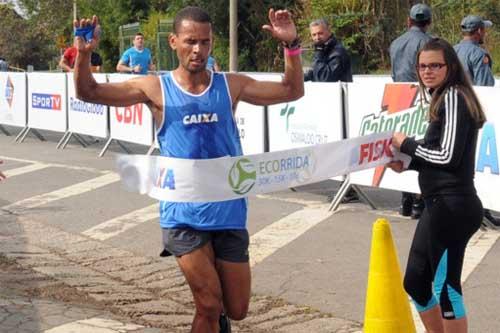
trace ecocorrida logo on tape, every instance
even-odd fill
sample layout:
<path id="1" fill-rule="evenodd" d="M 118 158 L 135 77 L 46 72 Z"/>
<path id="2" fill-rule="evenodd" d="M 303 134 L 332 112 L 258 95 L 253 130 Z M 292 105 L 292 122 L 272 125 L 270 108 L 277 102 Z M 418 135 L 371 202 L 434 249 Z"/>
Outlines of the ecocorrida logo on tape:
<path id="1" fill-rule="evenodd" d="M 266 160 L 255 163 L 246 157 L 242 157 L 234 163 L 230 169 L 228 176 L 228 182 L 234 193 L 239 195 L 243 195 L 251 191 L 255 185 L 259 187 L 277 185 L 277 184 L 294 182 L 299 183 L 306 181 L 311 177 L 314 165 L 314 159 L 311 151 L 293 156 L 277 159 Z"/>

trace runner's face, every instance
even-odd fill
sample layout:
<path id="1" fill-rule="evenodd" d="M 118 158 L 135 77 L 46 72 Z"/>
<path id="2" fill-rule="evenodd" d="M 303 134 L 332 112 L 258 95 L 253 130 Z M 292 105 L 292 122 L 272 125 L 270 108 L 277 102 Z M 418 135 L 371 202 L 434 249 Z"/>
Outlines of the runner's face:
<path id="1" fill-rule="evenodd" d="M 183 20 L 180 25 L 177 34 L 171 36 L 170 40 L 170 44 L 173 49 L 176 50 L 179 61 L 183 68 L 192 73 L 197 73 L 205 70 L 208 57 L 211 51 L 212 41 L 211 23 L 200 23 L 188 20 Z"/>
<path id="2" fill-rule="evenodd" d="M 446 79 L 448 68 L 445 61 L 444 56 L 442 51 L 434 51 L 430 50 L 428 51 L 422 51 L 419 57 L 419 62 L 417 68 L 420 77 L 422 81 L 427 88 L 436 88 L 440 86 L 444 81 Z"/>
<path id="3" fill-rule="evenodd" d="M 135 37 L 133 43 L 135 48 L 139 49 L 140 51 L 144 46 L 144 37 L 142 36 L 138 35 L 136 36 Z"/>

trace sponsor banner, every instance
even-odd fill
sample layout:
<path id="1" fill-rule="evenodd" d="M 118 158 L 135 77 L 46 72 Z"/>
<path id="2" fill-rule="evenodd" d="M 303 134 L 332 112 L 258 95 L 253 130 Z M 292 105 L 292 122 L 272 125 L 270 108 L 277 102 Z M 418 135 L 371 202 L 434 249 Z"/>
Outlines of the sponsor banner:
<path id="1" fill-rule="evenodd" d="M 391 84 L 363 82 L 349 84 L 349 132 L 351 137 L 386 131 L 399 131 L 419 139 L 423 138 L 428 124 L 427 117 L 428 105 L 422 104 L 417 84 Z M 485 111 L 488 121 L 479 133 L 476 151 L 476 167 L 475 182 L 478 193 L 485 207 L 493 210 L 500 211 L 500 202 L 498 198 L 498 188 L 500 188 L 500 177 L 498 155 L 499 142 L 496 137 L 499 130 L 500 116 L 498 109 L 498 96 L 500 96 L 500 88 L 484 87 L 474 87 L 474 88 Z M 378 167 L 374 169 L 355 172 L 350 175 L 351 183 L 370 186 L 379 186 L 383 188 L 416 193 L 420 192 L 416 171 L 409 171 L 399 174 L 383 167 Z"/>
<path id="2" fill-rule="evenodd" d="M 499 104 L 500 88 L 482 87 L 474 87 L 475 90 L 486 114 L 487 122 L 479 132 L 478 141 L 476 151 L 476 162 L 475 185 L 484 207 L 500 212 L 500 202 L 499 198 L 500 188 L 500 171 L 499 167 L 500 139 L 500 113 L 498 109 Z"/>
<path id="3" fill-rule="evenodd" d="M 264 125 L 265 121 L 265 114 L 263 106 L 258 106 L 243 102 L 239 102 L 235 114 L 235 118 L 239 131 L 243 152 L 245 155 L 263 153 L 265 150 L 265 129 Z M 282 74 L 276 74 L 242 73 L 257 80 L 264 81 L 273 81 L 278 82 L 282 80 Z"/>
<path id="4" fill-rule="evenodd" d="M 128 107 L 109 107 L 110 127 L 110 137 L 117 140 L 135 143 L 150 146 L 153 142 L 153 118 L 150 109 L 144 104 L 138 104 Z M 111 74 L 107 76 L 109 82 L 122 82 L 138 76 L 139 75 Z"/>
<path id="5" fill-rule="evenodd" d="M 391 147 L 392 132 L 384 132 L 347 140 L 268 153 L 233 157 L 194 160 L 171 158 L 159 156 L 129 155 L 120 156 L 117 163 L 119 172 L 125 185 L 130 189 L 145 193 L 156 199 L 177 202 L 204 202 L 229 200 L 264 193 L 279 191 L 288 188 L 313 183 L 354 171 L 383 165 L 392 160 L 404 160 L 409 163 L 408 157 L 400 154 L 395 156 Z"/>
<path id="6" fill-rule="evenodd" d="M 67 102 L 66 79 L 66 74 L 62 73 L 27 73 L 28 85 L 28 126 L 32 128 L 48 130 L 59 132 L 65 132 L 67 129 Z"/>
<path id="7" fill-rule="evenodd" d="M 354 137 L 386 131 L 396 131 L 403 132 L 418 139 L 422 139 L 427 127 L 427 107 L 422 105 L 418 85 L 411 83 L 387 83 L 383 80 L 364 80 L 358 83 L 348 84 L 348 109 L 349 119 L 348 124 L 350 137 Z M 378 186 L 390 189 L 416 193 L 420 192 L 416 171 L 408 171 L 398 174 L 382 166 L 371 170 L 367 170 L 351 174 L 350 179 L 353 184 L 369 186 Z"/>
<path id="8" fill-rule="evenodd" d="M 321 144 L 341 140 L 343 137 L 341 89 L 341 83 L 305 82 L 305 93 L 303 97 L 297 101 L 269 106 L 268 116 L 269 118 L 269 141 L 270 151 L 275 151 Z M 338 177 L 337 180 L 342 180 L 342 177 Z"/>
<path id="9" fill-rule="evenodd" d="M 24 73 L 0 72 L 0 124 L 22 127 L 26 126 L 27 115 L 26 96 L 26 76 Z"/>
<path id="10" fill-rule="evenodd" d="M 270 147 L 270 151 L 275 151 L 319 144 L 341 140 L 342 138 L 342 120 L 341 87 L 340 83 L 327 83 L 305 82 L 305 95 L 297 101 L 269 106 L 269 125 L 270 131 L 269 135 Z"/>
<path id="11" fill-rule="evenodd" d="M 68 131 L 81 134 L 90 135 L 95 137 L 106 138 L 108 135 L 108 106 L 99 104 L 88 103 L 78 99 L 76 97 L 74 85 L 73 73 L 67 73 L 68 93 Z M 107 82 L 106 74 L 93 74 L 95 80 L 99 83 Z"/>
<path id="12" fill-rule="evenodd" d="M 353 82 L 356 83 L 360 82 L 362 83 L 381 84 L 392 83 L 393 81 L 391 76 L 389 75 L 353 75 Z"/>

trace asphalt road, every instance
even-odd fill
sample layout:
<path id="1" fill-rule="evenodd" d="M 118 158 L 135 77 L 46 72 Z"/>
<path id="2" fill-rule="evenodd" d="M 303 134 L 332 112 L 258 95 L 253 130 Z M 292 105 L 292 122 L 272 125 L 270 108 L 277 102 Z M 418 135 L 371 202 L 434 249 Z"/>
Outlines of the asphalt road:
<path id="1" fill-rule="evenodd" d="M 271 296 L 297 306 L 305 306 L 351 323 L 363 323 L 372 224 L 379 217 L 389 218 L 402 270 L 405 265 L 416 221 L 396 215 L 399 193 L 380 189 L 364 188 L 365 193 L 376 203 L 378 210 L 373 210 L 364 203 L 343 204 L 336 213 L 328 212 L 329 195 L 333 194 L 340 184 L 334 180 L 250 199 L 248 227 L 254 243 L 251 252 L 253 259 L 253 292 L 258 296 Z M 0 210 L 7 210 L 30 220 L 76 235 L 86 235 L 114 248 L 129 251 L 140 257 L 157 257 L 161 249 L 161 235 L 155 213 L 155 201 L 147 197 L 125 191 L 114 175 L 114 161 L 116 154 L 121 152 L 118 146 L 112 145 L 109 152 L 101 159 L 97 156 L 104 143 L 101 139 L 85 149 L 73 142 L 64 150 L 54 149 L 60 135 L 45 133 L 49 141 L 42 142 L 30 135 L 23 144 L 15 144 L 12 137 L 0 134 L 0 158 L 4 160 L 1 170 L 15 173 L 0 185 Z M 487 230 L 479 233 L 465 269 L 470 271 L 464 284 L 464 295 L 469 314 L 470 332 L 499 333 L 500 321 L 494 311 L 500 307 L 500 246 L 498 232 Z M 147 147 L 127 145 L 134 153 L 146 153 Z M 142 217 L 136 220 L 134 212 Z"/>

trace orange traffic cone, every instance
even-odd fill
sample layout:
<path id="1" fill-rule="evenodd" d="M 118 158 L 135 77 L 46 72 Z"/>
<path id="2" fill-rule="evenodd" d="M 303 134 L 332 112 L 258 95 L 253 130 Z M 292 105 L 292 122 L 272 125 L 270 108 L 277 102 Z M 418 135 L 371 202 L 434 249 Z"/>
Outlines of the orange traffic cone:
<path id="1" fill-rule="evenodd" d="M 408 297 L 403 289 L 402 278 L 397 254 L 391 231 L 389 222 L 384 219 L 378 219 L 375 223 L 373 227 L 371 250 L 366 302 L 365 309 L 364 333 L 415 333 L 416 331 L 411 312 Z"/>

